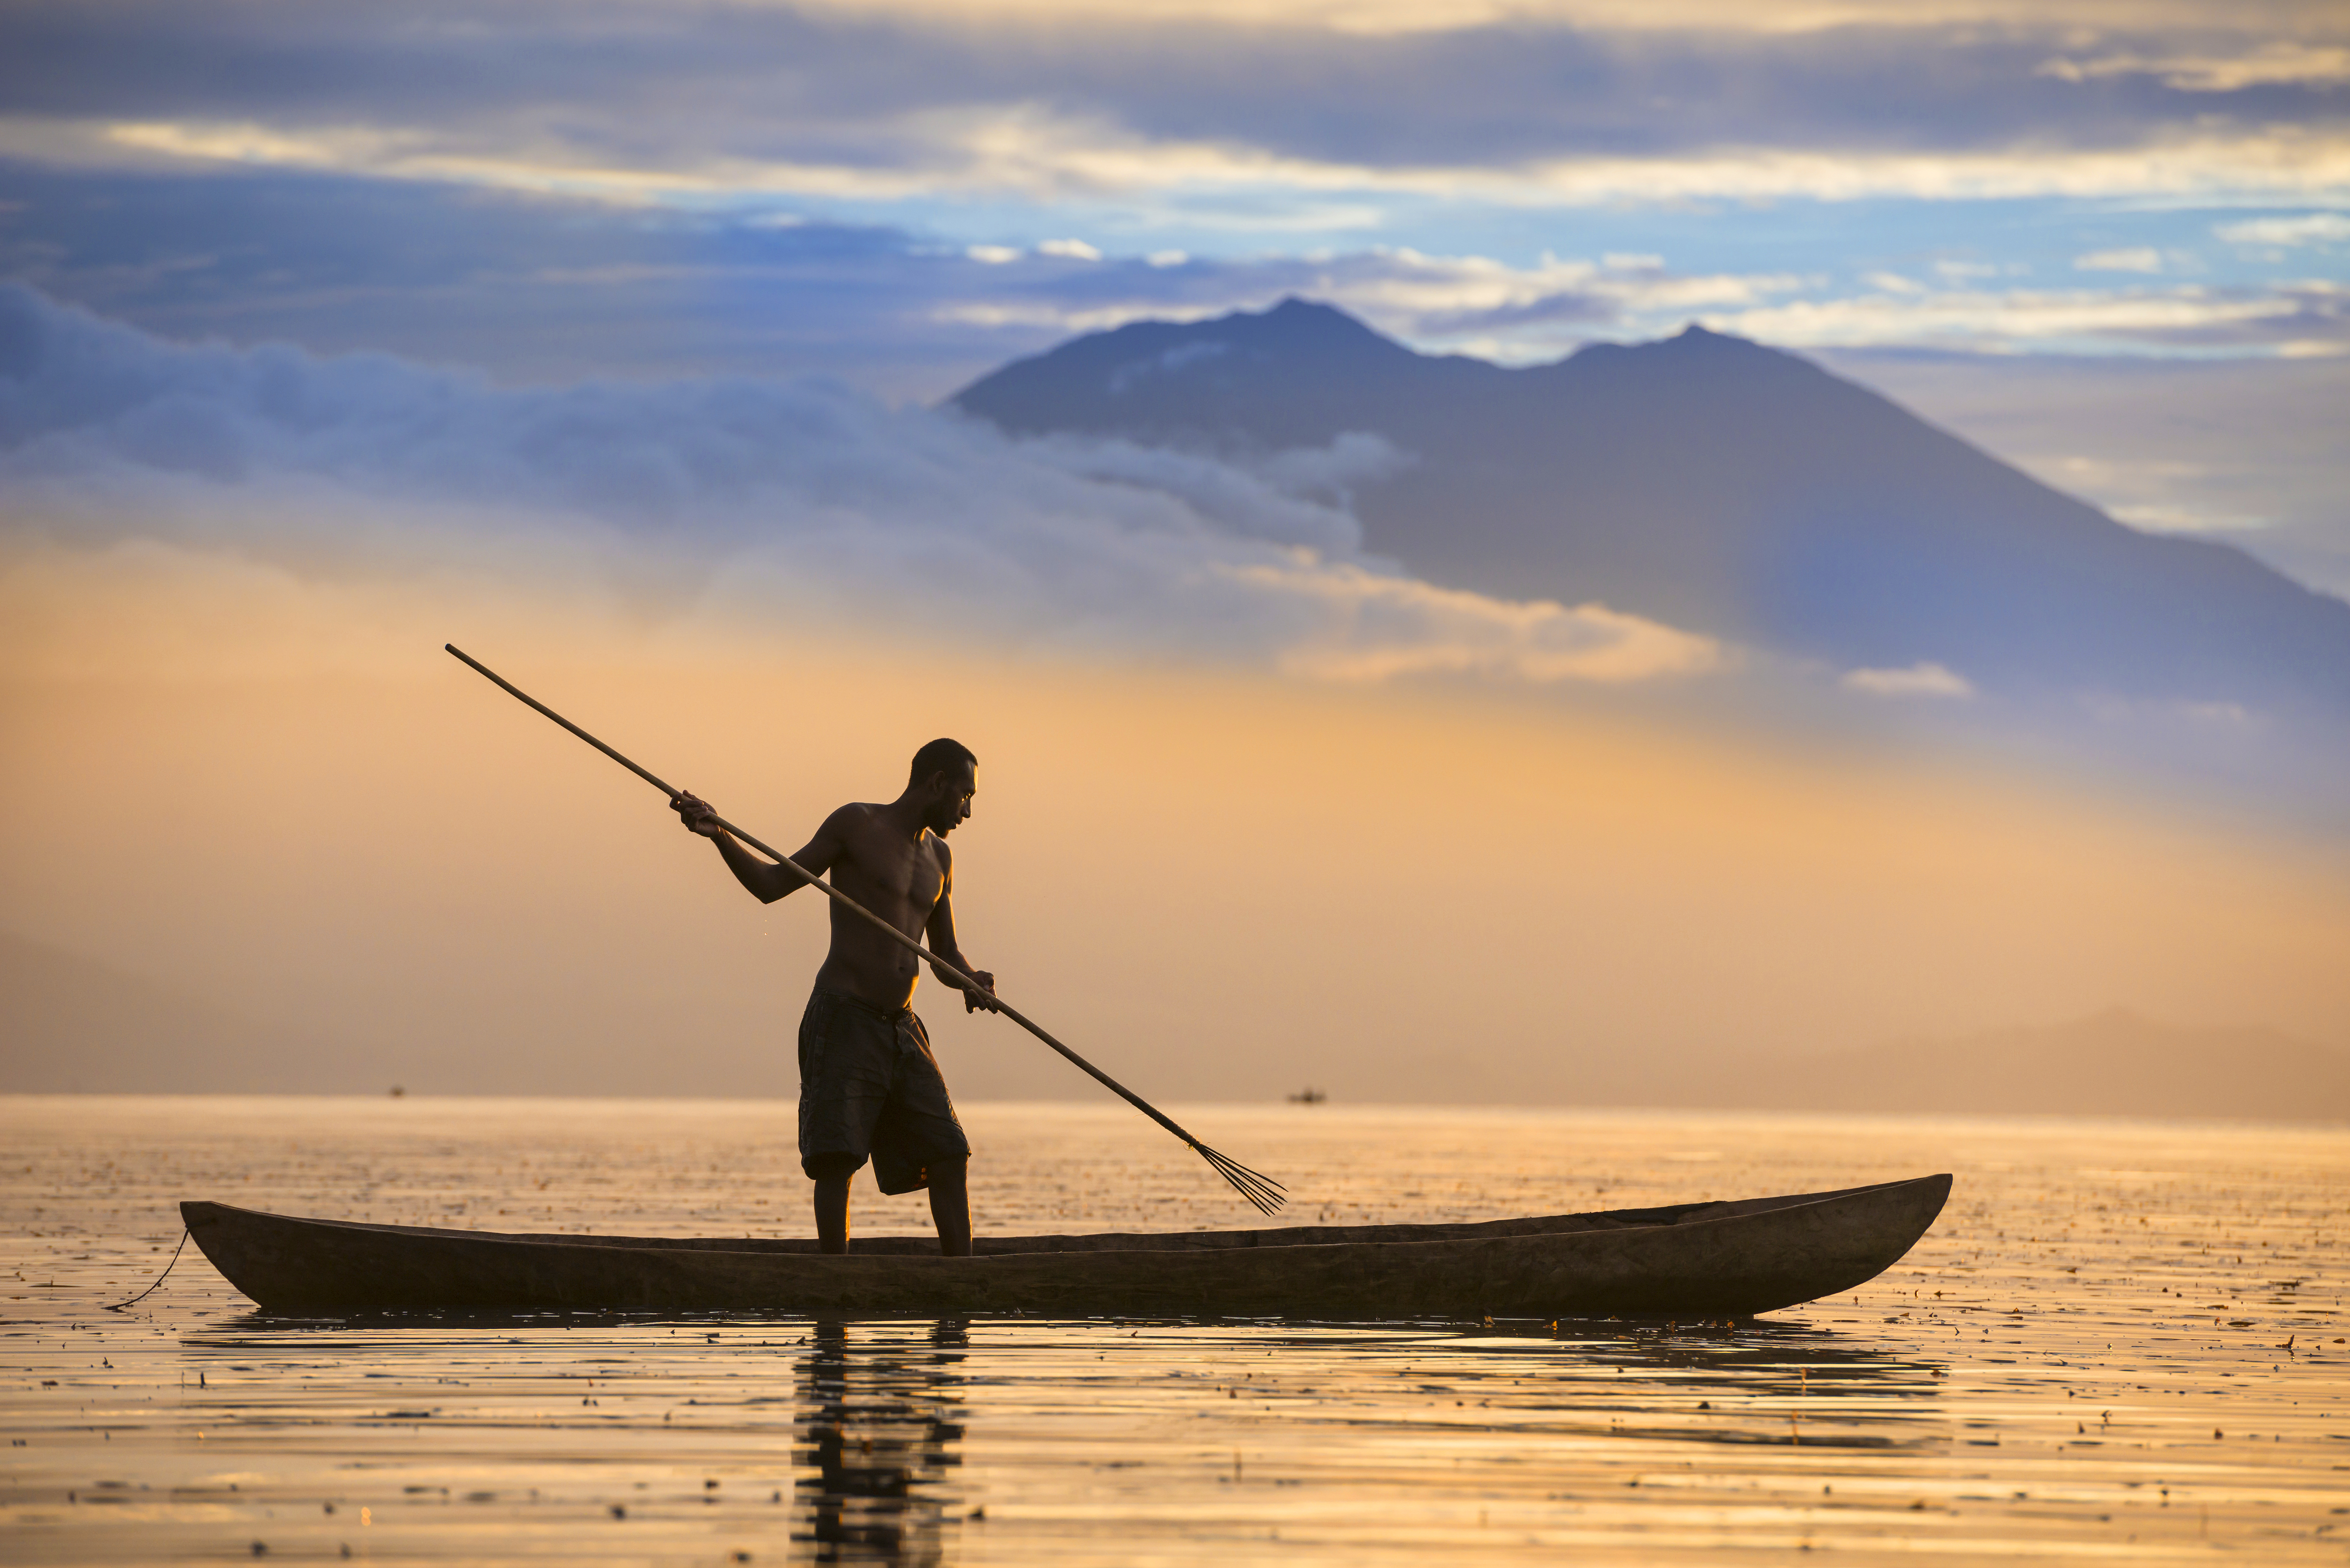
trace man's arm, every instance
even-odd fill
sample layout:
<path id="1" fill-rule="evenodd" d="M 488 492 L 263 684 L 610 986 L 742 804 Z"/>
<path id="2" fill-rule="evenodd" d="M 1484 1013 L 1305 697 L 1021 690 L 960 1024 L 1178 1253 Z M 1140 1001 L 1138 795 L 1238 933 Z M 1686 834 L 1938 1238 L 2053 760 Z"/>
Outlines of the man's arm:
<path id="1" fill-rule="evenodd" d="M 714 840 L 725 863 L 743 887 L 764 903 L 773 903 L 806 885 L 805 879 L 781 865 L 760 858 L 716 824 L 716 815 L 706 803 L 688 793 L 671 803 L 688 830 Z M 830 870 L 843 852 L 837 811 L 821 826 L 813 838 L 791 858 L 813 876 L 819 877 Z"/>
<path id="2" fill-rule="evenodd" d="M 955 935 L 951 899 L 952 880 L 951 854 L 943 841 L 935 841 L 935 849 L 941 859 L 941 883 L 940 895 L 927 920 L 925 929 L 930 951 L 970 974 L 984 990 L 974 992 L 964 988 L 960 981 L 933 965 L 932 971 L 941 983 L 963 992 L 967 1012 L 979 1010 L 996 1011 L 993 994 L 994 976 L 990 972 L 975 969 L 961 952 Z"/>

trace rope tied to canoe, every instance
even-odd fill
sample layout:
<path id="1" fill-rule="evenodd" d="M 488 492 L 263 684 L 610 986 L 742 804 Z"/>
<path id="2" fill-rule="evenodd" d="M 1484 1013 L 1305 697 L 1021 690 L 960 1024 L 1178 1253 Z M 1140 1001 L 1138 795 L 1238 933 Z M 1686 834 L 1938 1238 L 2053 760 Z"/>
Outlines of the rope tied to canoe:
<path id="1" fill-rule="evenodd" d="M 149 1287 L 137 1295 L 123 1302 L 107 1305 L 104 1310 L 120 1312 L 134 1304 L 154 1292 L 168 1276 L 189 1239 L 190 1231 L 183 1227 L 182 1236 L 165 1269 Z"/>

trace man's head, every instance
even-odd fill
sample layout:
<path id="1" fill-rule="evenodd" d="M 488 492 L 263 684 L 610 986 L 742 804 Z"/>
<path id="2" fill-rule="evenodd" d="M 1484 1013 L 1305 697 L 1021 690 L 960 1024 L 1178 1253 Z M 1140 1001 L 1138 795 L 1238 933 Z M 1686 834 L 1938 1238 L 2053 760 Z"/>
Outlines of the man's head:
<path id="1" fill-rule="evenodd" d="M 943 836 L 970 816 L 972 798 L 975 792 L 975 754 L 957 741 L 942 737 L 926 743 L 914 754 L 908 791 L 924 802 L 923 823 L 931 831 Z"/>

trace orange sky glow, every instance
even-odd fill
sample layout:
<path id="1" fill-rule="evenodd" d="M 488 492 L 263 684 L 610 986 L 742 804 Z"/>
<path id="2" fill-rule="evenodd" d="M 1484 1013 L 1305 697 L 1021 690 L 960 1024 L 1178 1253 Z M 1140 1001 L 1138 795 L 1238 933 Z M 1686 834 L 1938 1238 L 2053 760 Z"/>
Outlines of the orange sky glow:
<path id="1" fill-rule="evenodd" d="M 2350 1039 L 2350 867 L 2338 849 L 1898 752 L 1747 740 L 1494 684 L 1338 685 L 1190 665 L 962 647 L 847 613 L 777 628 L 647 612 L 582 589 L 523 590 L 428 574 L 344 582 L 142 545 L 102 555 L 18 552 L 0 573 L 5 928 L 312 1033 L 354 1090 L 788 1095 L 793 1032 L 820 949 L 823 918 L 806 895 L 764 911 L 676 827 L 656 794 L 446 658 L 447 639 L 785 850 L 837 802 L 891 794 L 916 743 L 949 732 L 982 756 L 976 817 L 955 840 L 963 941 L 1022 1007 L 1145 1092 L 1180 1099 L 1265 1098 L 1310 1082 L 1350 1099 L 1632 1100 L 1725 1062 L 2069 1017 L 2116 1003 L 2183 1023 L 2267 1023 L 2327 1044 Z M 965 1096 L 1087 1096 L 1097 1091 L 1006 1023 L 965 1017 L 928 985 L 919 996 Z"/>

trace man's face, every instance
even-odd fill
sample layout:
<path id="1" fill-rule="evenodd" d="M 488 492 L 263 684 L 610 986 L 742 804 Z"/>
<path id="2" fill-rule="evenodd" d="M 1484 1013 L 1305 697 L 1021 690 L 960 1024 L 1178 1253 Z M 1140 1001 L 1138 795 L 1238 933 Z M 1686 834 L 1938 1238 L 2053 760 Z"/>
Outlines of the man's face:
<path id="1" fill-rule="evenodd" d="M 933 784 L 934 795 L 933 802 L 925 818 L 925 826 L 934 834 L 943 837 L 971 816 L 975 788 L 975 767 L 965 763 L 956 770 L 934 775 Z"/>

